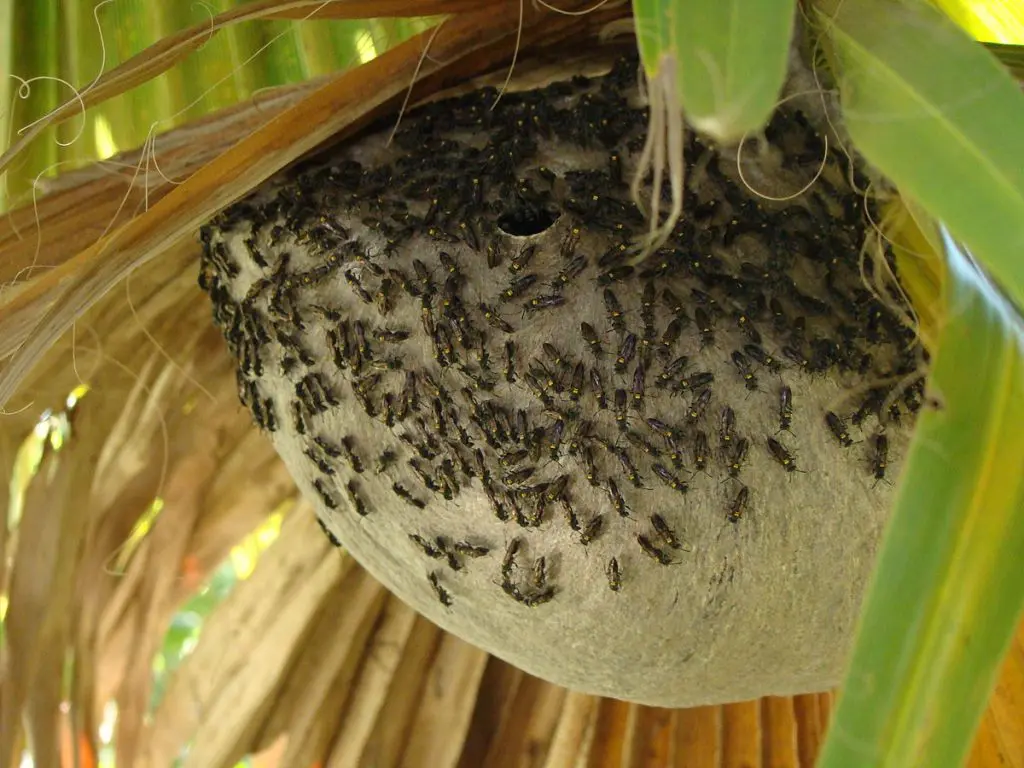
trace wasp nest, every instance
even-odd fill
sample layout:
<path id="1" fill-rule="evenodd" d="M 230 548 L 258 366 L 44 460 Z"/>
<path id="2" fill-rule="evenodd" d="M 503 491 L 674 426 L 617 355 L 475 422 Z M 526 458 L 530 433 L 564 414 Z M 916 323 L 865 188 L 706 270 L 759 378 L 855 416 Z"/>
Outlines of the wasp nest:
<path id="1" fill-rule="evenodd" d="M 773 202 L 751 192 L 737 175 L 736 153 L 719 153 L 688 136 L 685 216 L 663 247 L 636 265 L 629 246 L 648 224 L 629 196 L 630 177 L 643 148 L 648 112 L 637 104 L 635 61 L 622 61 L 602 78 L 578 78 L 496 100 L 492 88 L 428 106 L 405 118 L 390 145 L 386 129 L 293 171 L 226 211 L 204 230 L 201 278 L 238 367 L 238 394 L 317 507 L 326 534 L 350 550 L 377 579 L 443 627 L 536 675 L 576 689 L 653 704 L 680 706 L 824 689 L 837 684 L 891 497 L 889 477 L 903 452 L 920 387 L 891 390 L 918 369 L 910 334 L 892 311 L 898 298 L 865 289 L 860 256 L 867 229 L 862 201 L 846 181 L 858 173 L 826 146 L 802 112 L 779 113 L 745 164 L 743 178 L 778 197 L 805 184 L 828 158 L 811 191 L 787 202 Z"/>

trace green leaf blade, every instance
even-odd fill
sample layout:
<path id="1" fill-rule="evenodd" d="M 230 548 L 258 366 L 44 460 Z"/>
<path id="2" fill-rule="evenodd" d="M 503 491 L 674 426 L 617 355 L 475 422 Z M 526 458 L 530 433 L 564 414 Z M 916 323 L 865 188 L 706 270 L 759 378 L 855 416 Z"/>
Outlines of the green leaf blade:
<path id="1" fill-rule="evenodd" d="M 721 144 L 732 144 L 765 125 L 773 112 L 785 78 L 794 18 L 796 0 L 637 0 L 634 4 L 638 45 L 648 78 L 654 79 L 664 68 L 672 68 L 683 113 L 694 127 Z"/>
<path id="2" fill-rule="evenodd" d="M 858 149 L 908 196 L 920 203 L 930 215 L 945 222 L 954 236 L 967 245 L 1019 307 L 1024 307 L 1024 145 L 1019 139 L 1024 120 L 1024 93 L 1004 67 L 988 52 L 930 6 L 916 0 L 895 3 L 878 0 L 855 0 L 834 5 L 835 13 L 821 19 L 838 64 L 845 124 Z"/>
<path id="3" fill-rule="evenodd" d="M 947 318 L 930 378 L 929 389 L 940 405 L 922 414 L 901 481 L 894 512 L 864 609 L 854 651 L 834 725 L 822 756 L 820 767 L 859 766 L 959 765 L 966 755 L 1024 605 L 1024 569 L 1020 569 L 1020 554 L 1024 549 L 1024 387 L 1024 330 L 1012 307 L 987 284 L 948 240 L 950 270 Z"/>

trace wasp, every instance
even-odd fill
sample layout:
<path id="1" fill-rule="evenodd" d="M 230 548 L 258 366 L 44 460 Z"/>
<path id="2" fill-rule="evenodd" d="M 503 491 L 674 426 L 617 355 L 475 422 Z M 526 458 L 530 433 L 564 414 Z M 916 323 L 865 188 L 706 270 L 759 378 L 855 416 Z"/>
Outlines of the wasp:
<path id="1" fill-rule="evenodd" d="M 551 436 L 548 445 L 549 458 L 553 461 L 557 460 L 559 455 L 561 445 L 564 434 L 566 421 L 559 419 L 554 424 L 551 430 Z"/>
<path id="2" fill-rule="evenodd" d="M 629 517 L 629 510 L 621 493 L 614 479 L 609 478 L 608 483 L 607 492 L 612 502 L 615 511 L 622 517 Z"/>
<path id="3" fill-rule="evenodd" d="M 626 390 L 622 389 L 616 389 L 614 395 L 614 405 L 615 421 L 621 431 L 627 430 L 627 410 L 628 398 Z"/>
<path id="4" fill-rule="evenodd" d="M 532 260 L 537 251 L 537 245 L 526 245 L 519 252 L 512 260 L 508 268 L 510 272 L 514 275 L 521 273 Z"/>
<path id="5" fill-rule="evenodd" d="M 667 386 L 670 381 L 681 373 L 685 369 L 690 359 L 686 356 L 681 356 L 666 365 L 664 369 L 659 374 L 655 383 L 658 388 L 663 388 Z"/>
<path id="6" fill-rule="evenodd" d="M 640 435 L 632 431 L 625 432 L 626 439 L 635 447 L 639 449 L 649 456 L 660 457 L 661 451 Z"/>
<path id="7" fill-rule="evenodd" d="M 687 390 L 698 391 L 714 382 L 714 374 L 709 371 L 704 371 L 695 373 L 680 380 L 678 387 L 679 392 Z"/>
<path id="8" fill-rule="evenodd" d="M 732 408 L 726 405 L 722 411 L 719 420 L 719 438 L 723 447 L 730 446 L 735 435 L 735 414 Z"/>
<path id="9" fill-rule="evenodd" d="M 636 335 L 628 332 L 623 341 L 615 361 L 614 368 L 616 373 L 623 373 L 635 356 L 637 339 Z"/>
<path id="10" fill-rule="evenodd" d="M 409 331 L 405 330 L 397 330 L 377 329 L 373 335 L 375 340 L 381 343 L 397 343 L 407 340 L 411 335 Z"/>
<path id="11" fill-rule="evenodd" d="M 535 473 L 535 468 L 529 466 L 505 473 L 502 478 L 502 482 L 507 486 L 518 486 L 530 478 Z"/>
<path id="12" fill-rule="evenodd" d="M 635 268 L 629 265 L 620 265 L 610 269 L 599 275 L 597 279 L 598 285 L 605 286 L 621 282 L 632 276 Z"/>
<path id="13" fill-rule="evenodd" d="M 698 420 L 704 413 L 712 397 L 712 390 L 708 388 L 701 391 L 693 400 L 687 412 L 688 421 L 692 423 Z"/>
<path id="14" fill-rule="evenodd" d="M 345 274 L 352 289 L 363 302 L 369 305 L 374 303 L 374 299 L 370 294 L 355 277 L 351 270 L 347 270 Z"/>
<path id="15" fill-rule="evenodd" d="M 842 447 L 849 447 L 854 443 L 849 434 L 847 429 L 841 418 L 832 411 L 828 411 L 825 415 L 825 420 L 828 427 Z"/>
<path id="16" fill-rule="evenodd" d="M 767 437 L 767 447 L 772 456 L 787 472 L 792 472 L 797 471 L 794 455 L 789 451 L 778 441 L 771 437 Z"/>
<path id="17" fill-rule="evenodd" d="M 394 451 L 389 450 L 385 450 L 376 458 L 374 465 L 374 473 L 378 475 L 382 474 L 384 472 L 397 461 L 397 456 Z"/>
<path id="18" fill-rule="evenodd" d="M 688 483 L 681 480 L 670 472 L 665 466 L 659 463 L 652 463 L 652 469 L 659 478 L 670 488 L 684 494 L 689 490 Z"/>
<path id="19" fill-rule="evenodd" d="M 512 383 L 516 380 L 515 367 L 515 357 L 516 347 L 514 342 L 507 340 L 504 346 L 504 362 L 503 375 L 506 382 Z"/>
<path id="20" fill-rule="evenodd" d="M 694 316 L 698 329 L 702 348 L 703 347 L 714 345 L 714 330 L 713 323 L 709 314 L 703 307 L 698 307 L 695 311 Z"/>
<path id="21" fill-rule="evenodd" d="M 410 534 L 409 537 L 412 542 L 423 551 L 426 556 L 434 560 L 444 560 L 444 552 L 443 548 L 438 548 L 418 534 Z"/>
<path id="22" fill-rule="evenodd" d="M 810 362 L 803 352 L 791 346 L 782 346 L 782 354 L 793 362 L 798 366 L 805 369 L 809 368 Z"/>
<path id="23" fill-rule="evenodd" d="M 343 454 L 343 450 L 326 439 L 320 436 L 316 436 L 312 439 L 317 446 L 326 456 L 334 459 L 341 458 Z"/>
<path id="24" fill-rule="evenodd" d="M 642 321 L 646 324 L 654 322 L 654 305 L 657 298 L 656 290 L 653 282 L 647 281 L 644 286 L 643 292 L 641 298 L 641 313 Z"/>
<path id="25" fill-rule="evenodd" d="M 667 440 L 671 440 L 678 437 L 678 431 L 667 423 L 656 418 L 649 418 L 645 420 L 649 428 L 660 435 Z"/>
<path id="26" fill-rule="evenodd" d="M 597 472 L 592 450 L 587 446 L 582 446 L 580 453 L 584 466 L 584 472 L 589 484 L 593 487 L 598 487 L 599 483 Z"/>
<path id="27" fill-rule="evenodd" d="M 575 365 L 570 381 L 569 390 L 569 397 L 572 402 L 578 402 L 581 396 L 584 381 L 585 367 L 581 361 Z"/>
<path id="28" fill-rule="evenodd" d="M 613 557 L 608 562 L 606 569 L 606 573 L 609 589 L 614 592 L 619 592 L 622 585 L 622 574 L 617 558 Z"/>
<path id="29" fill-rule="evenodd" d="M 440 487 L 436 481 L 422 466 L 415 458 L 407 460 L 408 465 L 427 489 L 433 492 L 440 492 Z"/>
<path id="30" fill-rule="evenodd" d="M 458 224 L 458 230 L 464 242 L 473 250 L 478 252 L 480 249 L 480 238 L 473 221 L 463 221 Z M 477 182 L 476 187 L 479 188 L 478 180 L 474 180 Z"/>
<path id="31" fill-rule="evenodd" d="M 463 541 L 454 543 L 453 548 L 456 552 L 465 556 L 473 558 L 477 558 L 485 556 L 490 553 L 490 548 L 485 546 L 475 545 L 469 542 Z"/>
<path id="32" fill-rule="evenodd" d="M 515 563 L 515 558 L 522 544 L 522 539 L 515 537 L 506 546 L 506 548 L 501 566 L 503 576 L 507 581 L 510 576 Z"/>
<path id="33" fill-rule="evenodd" d="M 532 576 L 531 580 L 534 587 L 539 590 L 544 588 L 547 580 L 547 566 L 545 557 L 541 556 L 535 560 L 532 572 Z"/>
<path id="34" fill-rule="evenodd" d="M 549 602 L 553 597 L 555 593 L 554 587 L 548 587 L 538 592 L 520 596 L 519 602 L 528 607 L 534 607 Z"/>
<path id="35" fill-rule="evenodd" d="M 662 516 L 654 512 L 650 517 L 652 525 L 659 536 L 666 545 L 674 549 L 682 549 L 682 545 L 679 541 L 675 533 L 669 526 Z"/>
<path id="36" fill-rule="evenodd" d="M 778 373 L 781 367 L 778 361 L 761 347 L 759 343 L 753 343 L 744 345 L 744 350 L 746 354 L 762 366 L 773 373 Z"/>
<path id="37" fill-rule="evenodd" d="M 325 507 L 332 510 L 337 508 L 337 502 L 328 489 L 326 485 L 320 478 L 316 478 L 313 482 L 314 487 L 321 499 Z"/>
<path id="38" fill-rule="evenodd" d="M 521 296 L 529 290 L 537 281 L 537 277 L 534 273 L 513 278 L 506 289 L 501 292 L 501 301 L 509 301 Z"/>
<path id="39" fill-rule="evenodd" d="M 298 401 L 291 401 L 291 408 L 294 428 L 299 435 L 305 435 L 307 431 L 307 424 L 304 410 Z"/>
<path id="40" fill-rule="evenodd" d="M 435 571 L 428 574 L 428 579 L 435 594 L 442 605 L 449 608 L 453 602 L 450 594 L 440 583 L 438 572 Z"/>
<path id="41" fill-rule="evenodd" d="M 639 488 L 643 487 L 642 482 L 637 470 L 626 450 L 616 449 L 614 452 L 620 463 L 628 479 L 635 487 Z"/>
<path id="42" fill-rule="evenodd" d="M 564 497 L 559 499 L 565 514 L 566 521 L 572 531 L 577 532 L 581 532 L 581 526 L 577 514 L 568 499 Z"/>
<path id="43" fill-rule="evenodd" d="M 605 288 L 603 295 L 607 316 L 614 330 L 619 331 L 625 331 L 625 326 L 624 313 L 622 307 L 613 291 L 609 288 Z"/>
<path id="44" fill-rule="evenodd" d="M 588 345 L 591 351 L 596 358 L 600 358 L 603 354 L 601 342 L 595 329 L 589 323 L 582 322 L 580 327 L 582 336 L 584 340 Z"/>
<path id="45" fill-rule="evenodd" d="M 705 471 L 709 455 L 709 445 L 706 433 L 702 430 L 698 430 L 695 436 L 693 450 L 693 457 L 694 465 L 697 471 Z"/>
<path id="46" fill-rule="evenodd" d="M 583 272 L 587 265 L 587 260 L 585 256 L 581 255 L 577 255 L 572 258 L 564 268 L 548 286 L 557 291 L 570 284 L 573 279 Z"/>
<path id="47" fill-rule="evenodd" d="M 670 312 L 685 323 L 687 319 L 685 314 L 683 302 L 669 289 L 662 290 L 662 298 L 665 305 Z"/>
<path id="48" fill-rule="evenodd" d="M 590 368 L 590 379 L 595 399 L 599 409 L 603 410 L 608 408 L 607 398 L 603 387 L 603 383 L 599 371 L 595 368 Z"/>
<path id="49" fill-rule="evenodd" d="M 792 391 L 789 386 L 783 385 L 779 391 L 779 401 L 778 405 L 779 411 L 779 431 L 788 431 L 791 425 L 793 412 L 792 397 Z"/>
<path id="50" fill-rule="evenodd" d="M 753 324 L 747 314 L 738 311 L 735 316 L 737 326 L 746 337 L 750 341 L 752 345 L 759 345 L 762 341 L 761 334 Z"/>
<path id="51" fill-rule="evenodd" d="M 518 602 L 521 602 L 526 598 L 515 584 L 506 576 L 502 581 L 501 586 L 503 591 Z"/>
<path id="52" fill-rule="evenodd" d="M 359 491 L 357 484 L 354 480 L 349 480 L 345 487 L 348 498 L 354 510 L 359 516 L 364 517 L 368 516 L 369 510 L 364 499 Z"/>
<path id="53" fill-rule="evenodd" d="M 501 455 L 499 460 L 503 467 L 512 467 L 526 460 L 529 456 L 529 451 L 525 449 L 509 452 Z"/>
<path id="54" fill-rule="evenodd" d="M 875 436 L 873 454 L 871 458 L 871 462 L 872 472 L 877 484 L 877 482 L 885 480 L 886 472 L 888 465 L 889 443 L 887 435 L 880 433 Z"/>
<path id="55" fill-rule="evenodd" d="M 523 304 L 523 314 L 526 315 L 561 306 L 565 303 L 566 299 L 559 294 L 549 294 L 547 295 L 539 295 L 534 297 L 527 302 Z"/>
<path id="56" fill-rule="evenodd" d="M 392 489 L 399 498 L 415 508 L 421 510 L 426 508 L 426 503 L 415 497 L 402 485 L 396 482 L 392 484 Z"/>
<path id="57" fill-rule="evenodd" d="M 478 306 L 488 325 L 505 333 L 514 333 L 514 328 L 508 322 L 502 319 L 495 308 L 485 303 L 480 303 Z"/>
<path id="58" fill-rule="evenodd" d="M 334 468 L 319 454 L 309 448 L 304 449 L 304 454 L 314 462 L 321 473 L 327 476 L 333 476 L 335 472 Z"/>
<path id="59" fill-rule="evenodd" d="M 743 380 L 747 390 L 755 392 L 758 388 L 758 384 L 756 376 L 751 369 L 748 359 L 742 352 L 736 350 L 732 352 L 731 359 L 739 374 Z"/>
<path id="60" fill-rule="evenodd" d="M 643 534 L 637 534 L 636 539 L 644 553 L 661 564 L 666 566 L 673 563 L 670 555 L 664 551 L 658 548 Z"/>
<path id="61" fill-rule="evenodd" d="M 631 387 L 632 403 L 633 410 L 642 410 L 645 391 L 645 387 L 646 369 L 642 361 L 637 364 L 634 374 Z"/>
<path id="62" fill-rule="evenodd" d="M 357 473 L 361 473 L 365 470 L 361 459 L 355 451 L 352 437 L 346 436 L 341 439 L 341 450 L 345 458 L 351 469 Z"/>
<path id="63" fill-rule="evenodd" d="M 665 359 L 670 358 L 672 347 L 680 337 L 683 326 L 683 322 L 679 318 L 675 318 L 670 322 L 662 336 L 658 352 Z"/>
<path id="64" fill-rule="evenodd" d="M 583 546 L 587 546 L 599 536 L 603 528 L 604 519 L 604 515 L 596 515 L 583 528 L 579 536 L 580 542 Z"/>
<path id="65" fill-rule="evenodd" d="M 490 269 L 493 269 L 501 265 L 503 257 L 502 250 L 499 243 L 493 240 L 486 245 L 487 264 Z"/>
<path id="66" fill-rule="evenodd" d="M 729 504 L 728 517 L 729 522 L 736 523 L 741 519 L 747 505 L 749 497 L 749 489 L 744 485 L 738 492 L 736 496 Z"/>
<path id="67" fill-rule="evenodd" d="M 342 543 L 337 538 L 327 527 L 325 523 L 321 519 L 317 518 L 317 523 L 330 542 L 335 547 L 341 547 Z"/>
<path id="68" fill-rule="evenodd" d="M 542 345 L 542 349 L 551 362 L 558 368 L 564 371 L 568 364 L 566 360 L 555 346 L 545 341 Z"/>
<path id="69" fill-rule="evenodd" d="M 563 259 L 567 260 L 572 259 L 581 236 L 581 228 L 577 225 L 570 228 L 563 239 L 560 245 L 560 254 Z"/>
<path id="70" fill-rule="evenodd" d="M 524 444 L 528 436 L 528 417 L 525 409 L 518 409 L 515 416 L 515 423 L 514 432 L 518 443 Z"/>

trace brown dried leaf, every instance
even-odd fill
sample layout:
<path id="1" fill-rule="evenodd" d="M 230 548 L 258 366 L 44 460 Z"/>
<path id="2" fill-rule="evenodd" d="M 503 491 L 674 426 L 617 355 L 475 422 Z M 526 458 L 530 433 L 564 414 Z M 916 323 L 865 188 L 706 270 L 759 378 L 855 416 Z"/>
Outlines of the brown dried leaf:
<path id="1" fill-rule="evenodd" d="M 513 766 L 519 763 L 518 756 L 535 750 L 539 755 L 547 752 L 557 730 L 566 694 L 565 689 L 550 685 L 531 676 L 526 676 L 518 688 L 514 701 L 492 744 L 486 764 L 497 766 Z"/>
<path id="2" fill-rule="evenodd" d="M 799 730 L 792 697 L 766 697 L 760 701 L 763 738 L 763 753 L 768 766 L 781 765 L 799 765 L 798 734 Z"/>
<path id="3" fill-rule="evenodd" d="M 258 726 L 269 695 L 276 691 L 293 653 L 325 596 L 344 576 L 353 561 L 334 552 L 321 532 L 309 505 L 299 504 L 287 515 L 278 539 L 262 555 L 251 577 L 237 585 L 230 596 L 207 619 L 199 645 L 174 673 L 155 715 L 140 765 L 169 766 L 183 748 L 195 736 L 192 759 L 207 767 L 218 765 Z"/>
<path id="4" fill-rule="evenodd" d="M 349 561 L 332 554 L 322 558 L 315 572 L 291 595 L 262 595 L 264 600 L 274 600 L 278 613 L 269 625 L 251 628 L 255 642 L 243 645 L 240 649 L 247 651 L 243 659 L 237 659 L 235 668 L 206 711 L 202 723 L 196 732 L 184 765 L 208 768 L 231 765 L 243 756 L 247 745 L 256 733 L 261 717 L 271 703 L 271 696 L 279 685 L 290 658 L 299 648 L 299 641 L 307 632 L 309 622 L 326 594 L 338 584 Z"/>
<path id="5" fill-rule="evenodd" d="M 400 663 L 389 684 L 383 706 L 379 709 L 371 732 L 361 739 L 345 739 L 346 729 L 342 728 L 326 764 L 326 768 L 346 768 L 359 765 L 373 765 L 377 768 L 391 768 L 399 764 L 405 744 L 405 734 L 414 715 L 427 670 L 440 642 L 441 630 L 421 617 L 417 617 L 416 625 L 407 643 Z"/>
<path id="6" fill-rule="evenodd" d="M 416 626 L 425 623 L 415 612 L 392 595 L 383 611 L 382 618 L 371 640 L 370 646 L 351 688 L 351 692 L 334 736 L 334 743 L 349 748 L 364 744 L 381 712 L 400 665 L 405 656 L 407 646 Z M 332 758 L 330 764 L 336 764 Z"/>
<path id="7" fill-rule="evenodd" d="M 630 703 L 611 699 L 601 699 L 594 725 L 593 740 L 589 750 L 589 758 L 587 764 L 591 768 L 619 766 L 623 759 L 628 735 L 629 713 Z"/>
<path id="8" fill-rule="evenodd" d="M 302 2 L 279 2 L 280 8 L 266 13 L 264 17 L 294 20 L 310 18 L 315 20 L 338 19 L 404 18 L 416 18 L 479 11 L 483 6 L 497 7 L 504 4 L 518 3 L 518 0 L 345 0 L 324 5 L 322 0 L 306 0 Z M 314 15 L 310 16 L 310 8 L 320 6 Z"/>
<path id="9" fill-rule="evenodd" d="M 661 768 L 668 765 L 671 758 L 674 733 L 674 710 L 663 708 L 634 705 L 630 714 L 630 742 L 624 763 L 624 768 Z"/>
<path id="10" fill-rule="evenodd" d="M 722 766 L 760 766 L 762 734 L 759 701 L 748 701 L 722 706 Z"/>
<path id="11" fill-rule="evenodd" d="M 195 443 L 173 467 L 164 494 L 164 508 L 143 544 L 146 556 L 134 559 L 129 570 L 141 572 L 142 576 L 136 598 L 138 604 L 145 607 L 134 624 L 137 633 L 132 643 L 128 666 L 117 696 L 118 718 L 116 752 L 118 763 L 126 765 L 136 765 L 153 680 L 152 661 L 158 650 L 169 619 L 177 605 L 174 586 L 193 529 L 202 509 L 202 499 L 215 467 L 207 458 L 213 452 L 214 432 L 194 429 L 189 435 Z"/>
<path id="12" fill-rule="evenodd" d="M 599 698 L 590 695 L 571 691 L 567 693 L 558 724 L 542 768 L 573 768 L 579 761 L 588 731 L 592 729 L 598 710 Z"/>
<path id="13" fill-rule="evenodd" d="M 0 174 L 36 138 L 47 128 L 153 79 L 201 48 L 217 33 L 233 24 L 265 18 L 302 19 L 349 19 L 407 15 L 424 16 L 480 9 L 481 1 L 429 0 L 412 8 L 408 0 L 350 0 L 325 5 L 322 0 L 264 0 L 237 6 L 213 16 L 208 20 L 165 37 L 103 74 L 93 83 L 46 116 L 19 132 L 19 137 L 0 157 Z"/>
<path id="14" fill-rule="evenodd" d="M 456 765 L 470 724 L 479 686 L 489 655 L 450 634 L 445 634 L 438 652 L 433 661 L 430 674 L 425 683 L 419 708 L 407 734 L 407 743 L 402 760 L 402 766 L 444 767 Z"/>
<path id="15" fill-rule="evenodd" d="M 475 711 L 463 749 L 460 761 L 460 767 L 467 768 L 484 764 L 489 750 L 514 705 L 517 691 L 527 675 L 517 668 L 494 657 L 490 657 L 482 678 Z"/>
<path id="16" fill-rule="evenodd" d="M 37 762 L 44 765 L 56 765 L 58 752 L 57 706 L 59 702 L 63 656 L 58 645 L 66 626 L 67 595 L 60 580 L 61 526 L 66 510 L 71 473 L 64 470 L 64 456 L 47 448 L 37 474 L 27 488 L 17 536 L 17 547 L 11 573 L 8 609 L 5 624 L 5 639 L 8 654 L 0 694 L 0 764 L 15 765 L 21 761 L 17 749 L 23 715 L 28 715 L 26 724 Z"/>
<path id="17" fill-rule="evenodd" d="M 339 719 L 352 682 L 388 595 L 385 589 L 362 569 L 353 568 L 342 586 L 325 601 L 324 614 L 335 619 L 321 624 L 310 643 L 295 649 L 302 661 L 312 655 L 317 672 L 300 692 L 287 729 L 289 745 L 282 759 L 282 765 L 312 765 L 322 761 L 336 733 Z"/>
<path id="18" fill-rule="evenodd" d="M 819 751 L 824 739 L 825 731 L 820 715 L 818 698 L 816 694 L 808 694 L 793 697 L 794 710 L 800 726 L 798 734 L 798 750 L 802 764 L 814 765 Z"/>

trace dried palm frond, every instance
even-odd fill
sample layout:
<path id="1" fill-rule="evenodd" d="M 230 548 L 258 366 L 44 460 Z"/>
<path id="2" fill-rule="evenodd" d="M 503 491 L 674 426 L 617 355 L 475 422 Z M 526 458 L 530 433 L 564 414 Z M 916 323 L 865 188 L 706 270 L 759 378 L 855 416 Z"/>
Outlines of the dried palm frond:
<path id="1" fill-rule="evenodd" d="M 30 432 L 42 408 L 60 408 L 68 392 L 85 381 L 91 390 L 72 413 L 70 439 L 57 451 L 48 449 L 25 495 L 16 527 L 0 526 L 0 586 L 8 598 L 0 671 L 0 764 L 14 764 L 28 738 L 38 765 L 97 764 L 97 729 L 106 701 L 119 704 L 118 762 L 165 766 L 188 747 L 188 765 L 230 765 L 241 756 L 278 746 L 282 765 L 577 765 L 812 765 L 832 708 L 830 693 L 686 710 L 663 710 L 572 693 L 538 680 L 445 634 L 386 592 L 344 554 L 330 550 L 280 460 L 235 403 L 234 371 L 194 281 L 198 251 L 185 226 L 246 192 L 253 179 L 295 158 L 304 150 L 281 152 L 258 173 L 214 191 L 224 181 L 208 169 L 206 181 L 176 194 L 178 205 L 197 187 L 203 195 L 182 219 L 144 225 L 146 241 L 160 248 L 160 257 L 137 251 L 124 264 L 138 266 L 124 282 L 97 285 L 68 319 L 77 318 L 24 376 L 0 431 L 0 464 L 10 476 L 17 441 Z M 0 231 L 0 284 L 16 286 L 0 295 L 0 357 L 12 354 L 71 281 L 105 258 L 98 248 L 78 258 L 105 233 L 174 194 L 169 183 L 137 188 L 129 178 L 96 169 L 66 179 L 36 207 L 12 213 Z M 205 627 L 197 649 L 178 670 L 148 721 L 152 656 L 172 614 L 238 542 L 284 502 L 292 505 L 280 537 Z M 278 92 L 167 135 L 156 143 L 162 169 L 172 178 L 185 177 L 309 94 L 311 85 Z M 1020 634 L 975 746 L 975 765 L 1024 765 L 1018 722 L 1024 693 L 1024 632 Z M 427 81 L 431 89 L 488 67 L 512 49 L 517 3 L 491 3 L 502 10 L 492 49 Z M 561 27 L 532 25 L 537 46 L 558 42 Z M 133 535 L 158 496 L 163 504 L 144 535 Z M 397 71 L 409 74 L 414 62 L 411 45 Z M 71 744 L 61 755 L 61 729 L 71 733 Z M 60 701 L 70 701 L 70 717 L 59 717 Z M 0 509 L 12 508 L 3 484 Z M 406 85 L 392 83 L 395 102 Z"/>

